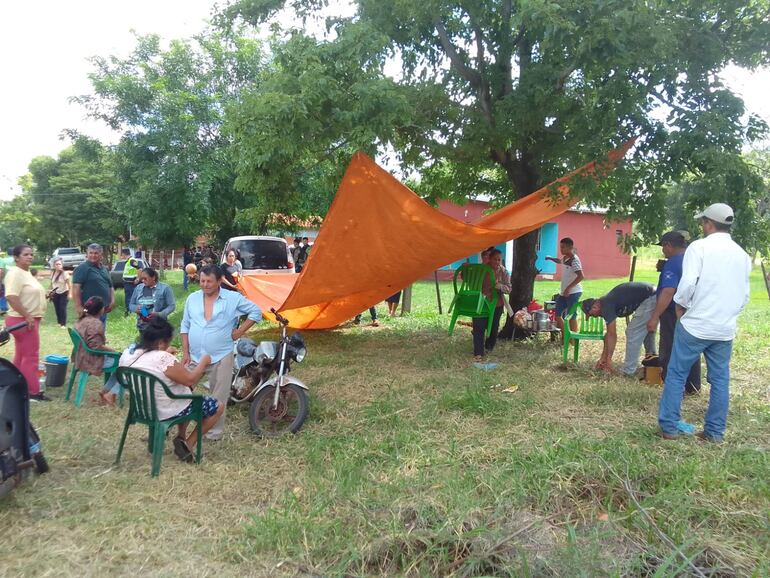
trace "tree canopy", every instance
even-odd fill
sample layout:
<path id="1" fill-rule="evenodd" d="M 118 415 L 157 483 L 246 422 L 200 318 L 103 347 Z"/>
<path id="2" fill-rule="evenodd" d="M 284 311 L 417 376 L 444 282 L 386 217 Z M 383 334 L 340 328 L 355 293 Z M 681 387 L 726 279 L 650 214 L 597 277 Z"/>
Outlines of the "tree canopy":
<path id="1" fill-rule="evenodd" d="M 609 208 L 609 217 L 630 216 L 636 221 L 639 238 L 652 239 L 661 229 L 666 184 L 687 174 L 698 174 L 715 183 L 730 163 L 712 161 L 727 154 L 736 163 L 741 146 L 765 133 L 767 127 L 758 117 L 746 117 L 743 102 L 720 82 L 719 72 L 728 62 L 751 67 L 768 62 L 768 2 L 687 1 L 669 2 L 503 0 L 463 1 L 429 0 L 423 2 L 358 0 L 355 17 L 326 21 L 336 38 L 318 44 L 314 54 L 334 53 L 346 63 L 344 47 L 359 46 L 355 38 L 368 38 L 370 50 L 355 55 L 363 61 L 355 78 L 369 87 L 380 80 L 371 71 L 382 71 L 387 57 L 399 67 L 388 87 L 389 103 L 406 99 L 409 111 L 392 116 L 393 106 L 367 114 L 371 146 L 391 144 L 409 166 L 423 170 L 424 187 L 452 185 L 458 196 L 478 193 L 479 183 L 486 183 L 500 204 L 522 197 L 551 180 L 592 159 L 631 136 L 639 136 L 634 154 L 624 167 L 598 186 L 579 186 L 586 201 Z M 329 149 L 353 131 L 343 121 L 363 111 L 367 101 L 338 100 L 352 109 L 346 114 L 324 114 L 324 101 L 304 99 L 304 116 L 324 120 L 320 128 L 287 122 L 284 138 L 307 151 L 321 142 Z M 326 3 L 298 0 L 285 2 L 245 0 L 230 7 L 228 15 L 257 25 L 286 6 L 309 16 Z M 535 269 L 535 234 L 517 240 L 513 286 L 517 304 L 531 298 Z M 328 85 L 355 86 L 340 67 L 313 92 L 322 94 Z M 278 154 L 256 144 L 261 163 L 267 164 Z M 262 117 L 253 124 L 262 128 L 266 120 Z M 302 151 L 294 151 L 293 158 L 300 159 Z"/>
<path id="2" fill-rule="evenodd" d="M 118 187 L 123 195 L 123 210 L 135 234 L 148 244 L 179 245 L 190 242 L 204 231 L 226 239 L 233 232 L 238 208 L 247 208 L 249 199 L 235 188 L 235 167 L 231 159 L 232 141 L 222 130 L 226 110 L 240 95 L 242 88 L 258 76 L 262 60 L 259 42 L 242 37 L 233 38 L 211 32 L 188 41 L 174 40 L 166 50 L 157 35 L 138 36 L 136 49 L 126 58 L 96 56 L 93 60 L 96 71 L 90 75 L 94 93 L 76 98 L 93 115 L 124 133 L 116 149 Z"/>
<path id="3" fill-rule="evenodd" d="M 38 158 L 31 163 L 26 202 L 35 215 L 24 227 L 45 245 L 116 235 L 128 228 L 146 244 L 178 246 L 206 231 L 221 240 L 236 233 L 265 233 L 277 214 L 302 218 L 325 214 L 352 151 L 389 155 L 407 172 L 419 193 L 429 199 L 448 198 L 459 201 L 485 193 L 499 206 L 518 199 L 635 135 L 638 142 L 625 165 L 599 184 L 589 179 L 575 184 L 575 192 L 587 203 L 607 208 L 608 218 L 631 217 L 636 223 L 631 245 L 654 240 L 666 224 L 663 217 L 672 194 L 688 214 L 715 200 L 731 203 L 736 211 L 736 237 L 749 249 L 767 247 L 760 163 L 741 154 L 742 148 L 767 134 L 765 122 L 746 113 L 742 100 L 723 85 L 718 73 L 730 62 L 750 68 L 768 63 L 769 0 L 662 2 L 503 0 L 458 1 L 356 0 L 354 16 L 326 18 L 324 34 L 311 34 L 303 24 L 320 19 L 325 0 L 240 0 L 221 10 L 215 19 L 218 27 L 188 40 L 161 41 L 157 36 L 140 36 L 129 56 L 95 56 L 91 94 L 75 98 L 89 113 L 122 133 L 119 144 L 108 149 L 81 138 L 58 159 Z M 535 271 L 535 233 L 515 241 L 514 305 L 530 300 Z M 81 223 L 53 200 L 78 196 L 94 206 L 109 205 L 93 222 Z M 297 25 L 282 31 L 270 18 L 282 9 L 294 10 Z M 273 34 L 266 41 L 253 39 L 269 25 Z M 670 218 L 682 226 L 691 225 L 683 215 Z M 22 207 L 3 206 L 9 215 Z"/>

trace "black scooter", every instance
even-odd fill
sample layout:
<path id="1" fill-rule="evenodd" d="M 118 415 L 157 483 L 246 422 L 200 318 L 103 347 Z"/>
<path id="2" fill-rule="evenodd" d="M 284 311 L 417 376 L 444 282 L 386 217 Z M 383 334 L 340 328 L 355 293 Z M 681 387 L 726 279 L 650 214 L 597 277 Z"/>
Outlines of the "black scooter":
<path id="1" fill-rule="evenodd" d="M 40 440 L 29 418 L 29 397 L 27 384 L 23 375 L 10 361 L 0 357 L 0 499 L 6 495 L 28 477 L 32 467 L 40 475 L 50 470 L 41 449 Z M 25 322 L 0 330 L 0 346 L 7 343 L 12 332 L 27 327 Z"/>

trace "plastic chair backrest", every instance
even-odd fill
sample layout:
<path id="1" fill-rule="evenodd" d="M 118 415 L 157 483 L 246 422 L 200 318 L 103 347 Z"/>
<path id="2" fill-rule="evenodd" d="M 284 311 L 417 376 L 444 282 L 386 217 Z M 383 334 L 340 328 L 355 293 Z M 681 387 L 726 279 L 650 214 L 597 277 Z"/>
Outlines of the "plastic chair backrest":
<path id="1" fill-rule="evenodd" d="M 155 384 L 161 385 L 169 393 L 162 380 L 150 373 L 135 368 L 121 367 L 116 372 L 116 376 L 120 384 L 129 391 L 130 409 L 135 420 L 144 423 L 159 421 L 157 412 L 155 396 Z"/>
<path id="2" fill-rule="evenodd" d="M 586 316 L 581 307 L 579 309 L 580 315 L 579 333 L 591 335 L 604 335 L 604 320 L 601 316 L 595 317 L 590 317 Z"/>
<path id="3" fill-rule="evenodd" d="M 474 264 L 464 263 L 455 273 L 453 281 L 455 293 L 469 291 L 482 292 L 484 283 L 485 276 L 488 276 L 490 281 L 490 287 L 494 288 L 495 284 L 495 279 L 494 272 L 491 267 L 481 264 Z M 457 278 L 461 273 L 462 281 L 459 292 L 457 288 Z"/>
<path id="4" fill-rule="evenodd" d="M 77 353 L 81 344 L 85 346 L 81 335 L 73 328 L 68 328 L 68 332 L 74 348 L 74 353 Z"/>

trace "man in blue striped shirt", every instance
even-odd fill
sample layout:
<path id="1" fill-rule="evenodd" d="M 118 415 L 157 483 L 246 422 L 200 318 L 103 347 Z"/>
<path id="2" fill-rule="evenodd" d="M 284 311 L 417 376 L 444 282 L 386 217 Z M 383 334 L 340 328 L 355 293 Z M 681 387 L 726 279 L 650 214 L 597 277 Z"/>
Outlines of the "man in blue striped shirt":
<path id="1" fill-rule="evenodd" d="M 199 277 L 201 289 L 191 294 L 185 304 L 180 333 L 183 347 L 183 365 L 195 366 L 204 354 L 210 355 L 211 362 L 206 371 L 212 390 L 212 394 L 225 408 L 229 396 L 233 366 L 233 358 L 232 354 L 234 342 L 241 337 L 257 322 L 262 321 L 262 313 L 259 307 L 238 292 L 230 291 L 220 291 L 222 272 L 216 265 L 208 265 L 201 269 Z M 223 412 L 217 424 L 206 434 L 206 438 L 212 440 L 222 439 L 226 413 Z M 236 328 L 237 320 L 243 315 L 247 315 L 247 320 Z"/>

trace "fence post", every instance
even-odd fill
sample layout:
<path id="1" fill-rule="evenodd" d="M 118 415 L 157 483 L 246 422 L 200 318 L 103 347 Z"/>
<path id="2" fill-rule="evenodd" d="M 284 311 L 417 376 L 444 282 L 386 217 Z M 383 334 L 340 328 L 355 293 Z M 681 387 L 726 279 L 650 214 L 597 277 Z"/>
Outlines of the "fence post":
<path id="1" fill-rule="evenodd" d="M 442 307 L 442 303 L 441 299 L 439 282 L 438 277 L 438 271 L 434 269 L 434 274 L 435 284 L 439 314 L 443 314 Z"/>
<path id="2" fill-rule="evenodd" d="M 411 313 L 412 301 L 412 285 L 408 285 L 404 290 L 401 311 L 401 315 L 403 316 L 408 313 Z"/>

